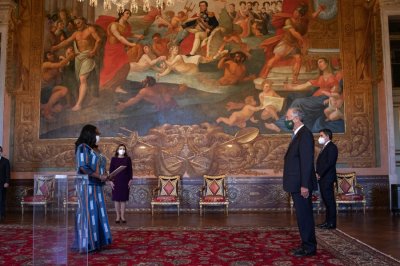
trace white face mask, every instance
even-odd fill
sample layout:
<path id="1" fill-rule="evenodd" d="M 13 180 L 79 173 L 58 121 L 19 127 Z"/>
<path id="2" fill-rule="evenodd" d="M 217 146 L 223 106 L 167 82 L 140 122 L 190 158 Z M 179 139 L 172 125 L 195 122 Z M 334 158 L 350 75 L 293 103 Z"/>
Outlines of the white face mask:
<path id="1" fill-rule="evenodd" d="M 96 143 L 97 145 L 100 140 L 100 136 L 98 135 L 96 135 Z"/>
<path id="2" fill-rule="evenodd" d="M 125 154 L 125 150 L 123 149 L 119 149 L 118 152 L 119 155 L 122 156 Z"/>
<path id="3" fill-rule="evenodd" d="M 322 145 L 325 144 L 325 139 L 323 137 L 319 137 L 318 142 L 318 143 Z"/>

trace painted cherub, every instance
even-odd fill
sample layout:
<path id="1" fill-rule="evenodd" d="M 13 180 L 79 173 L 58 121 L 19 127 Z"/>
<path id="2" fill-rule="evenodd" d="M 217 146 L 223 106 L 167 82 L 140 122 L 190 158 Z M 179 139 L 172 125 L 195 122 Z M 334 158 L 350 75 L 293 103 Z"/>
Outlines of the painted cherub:
<path id="1" fill-rule="evenodd" d="M 338 87 L 339 86 L 333 86 L 330 92 L 324 91 L 322 91 L 323 94 L 329 97 L 329 98 L 324 101 L 324 105 L 328 105 L 328 107 L 324 109 L 324 113 L 326 117 L 325 121 L 334 121 L 342 119 L 344 119 L 343 108 L 344 101 L 343 96 L 340 91 Z"/>
<path id="2" fill-rule="evenodd" d="M 240 128 L 242 128 L 246 127 L 246 122 L 249 120 L 255 123 L 258 121 L 253 118 L 254 113 L 262 109 L 262 107 L 257 106 L 257 102 L 255 100 L 253 96 L 247 96 L 245 99 L 245 104 L 243 108 L 239 111 L 236 111 L 231 114 L 229 118 L 225 117 L 220 117 L 215 121 L 218 123 L 222 122 L 230 126 L 236 126 Z"/>
<path id="3" fill-rule="evenodd" d="M 262 91 L 259 95 L 260 105 L 264 109 L 262 113 L 261 114 L 261 118 L 262 120 L 266 120 L 270 118 L 274 118 L 272 119 L 277 120 L 279 119 L 278 113 L 281 109 L 276 106 L 271 104 L 267 105 L 264 105 L 266 96 L 267 97 L 271 97 L 284 98 L 275 92 L 275 91 L 272 87 L 272 82 L 268 80 L 265 80 L 262 84 Z"/>
<path id="4" fill-rule="evenodd" d="M 278 113 L 281 111 L 283 103 L 283 99 L 280 95 L 276 93 L 272 87 L 272 82 L 268 80 L 265 80 L 262 84 L 262 90 L 263 90 L 259 95 L 260 104 L 261 106 L 260 107 L 264 108 L 263 112 L 261 114 L 261 119 L 268 122 L 264 123 L 265 128 L 269 129 L 273 131 L 278 132 L 280 131 L 279 127 L 272 122 L 267 120 L 272 118 L 275 121 L 279 119 Z M 281 99 L 282 99 L 282 103 L 281 105 L 277 104 L 265 104 L 265 98 L 268 97 L 275 97 Z"/>

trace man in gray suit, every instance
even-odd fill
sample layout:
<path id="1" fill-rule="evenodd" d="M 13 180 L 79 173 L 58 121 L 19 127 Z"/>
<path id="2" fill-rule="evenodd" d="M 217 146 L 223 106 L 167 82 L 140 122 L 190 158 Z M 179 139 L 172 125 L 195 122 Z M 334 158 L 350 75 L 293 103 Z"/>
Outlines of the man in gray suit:
<path id="1" fill-rule="evenodd" d="M 307 256 L 312 256 L 316 254 L 317 244 L 315 234 L 312 199 L 312 191 L 317 189 L 317 181 L 314 166 L 314 139 L 310 130 L 302 122 L 304 114 L 300 109 L 291 108 L 286 112 L 285 124 L 289 130 L 293 130 L 292 140 L 289 145 L 284 158 L 283 183 L 283 189 L 291 194 L 294 203 L 301 240 L 301 246 L 293 250 L 293 255 L 300 257 Z"/>

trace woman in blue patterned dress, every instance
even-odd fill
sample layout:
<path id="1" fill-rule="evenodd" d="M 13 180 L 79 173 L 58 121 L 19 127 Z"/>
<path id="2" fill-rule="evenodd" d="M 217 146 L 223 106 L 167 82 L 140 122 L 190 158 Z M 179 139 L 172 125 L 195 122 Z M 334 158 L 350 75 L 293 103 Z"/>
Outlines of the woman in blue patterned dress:
<path id="1" fill-rule="evenodd" d="M 97 144 L 100 138 L 100 132 L 94 125 L 85 125 L 82 129 L 79 137 L 75 143 L 77 174 L 88 175 L 88 181 L 85 181 L 77 179 L 76 186 L 79 203 L 75 219 L 75 238 L 73 248 L 81 252 L 89 252 L 98 250 L 112 242 L 111 233 L 106 210 L 103 192 L 103 186 L 107 180 L 106 165 L 106 158 L 102 155 L 98 149 Z"/>

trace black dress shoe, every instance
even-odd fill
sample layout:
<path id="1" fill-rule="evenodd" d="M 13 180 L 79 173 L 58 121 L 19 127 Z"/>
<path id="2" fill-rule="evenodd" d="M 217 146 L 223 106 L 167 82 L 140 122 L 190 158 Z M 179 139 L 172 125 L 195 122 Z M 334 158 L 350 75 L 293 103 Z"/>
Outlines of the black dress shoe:
<path id="1" fill-rule="evenodd" d="M 293 254 L 302 250 L 304 249 L 301 247 L 296 247 L 298 248 L 294 248 L 290 250 L 292 252 L 290 253 L 294 253 Z"/>
<path id="2" fill-rule="evenodd" d="M 122 223 L 126 223 L 126 220 L 121 220 Z"/>
<path id="3" fill-rule="evenodd" d="M 299 257 L 312 256 L 316 255 L 316 251 L 315 250 L 313 251 L 309 251 L 302 249 L 300 250 L 299 250 L 293 253 L 294 256 Z"/>
<path id="4" fill-rule="evenodd" d="M 329 224 L 326 222 L 316 225 L 316 227 L 321 228 L 325 227 Z"/>
<path id="5" fill-rule="evenodd" d="M 188 57 L 195 56 L 193 55 L 189 53 L 190 54 L 186 54 L 187 58 Z"/>
<path id="6" fill-rule="evenodd" d="M 115 223 L 119 224 L 120 222 L 120 220 L 115 220 Z"/>
<path id="7" fill-rule="evenodd" d="M 322 226 L 319 227 L 322 229 L 336 229 L 336 226 L 332 224 L 326 224 Z"/>

